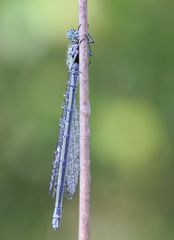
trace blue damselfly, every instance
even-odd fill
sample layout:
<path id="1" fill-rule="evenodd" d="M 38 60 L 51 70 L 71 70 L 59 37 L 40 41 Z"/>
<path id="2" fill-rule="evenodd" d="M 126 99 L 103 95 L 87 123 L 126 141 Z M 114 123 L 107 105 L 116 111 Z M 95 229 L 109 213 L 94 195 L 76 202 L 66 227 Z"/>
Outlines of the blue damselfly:
<path id="1" fill-rule="evenodd" d="M 54 229 L 58 229 L 60 225 L 62 213 L 62 206 L 63 196 L 67 197 L 70 200 L 75 192 L 75 190 L 78 182 L 80 161 L 79 156 L 80 152 L 79 133 L 79 117 L 78 108 L 76 102 L 76 93 L 78 85 L 79 77 L 79 31 L 72 29 L 67 32 L 67 37 L 70 42 L 67 53 L 67 63 L 69 75 L 67 85 L 64 101 L 62 115 L 60 120 L 58 140 L 54 158 L 49 190 L 52 194 L 52 196 L 56 198 L 55 203 L 54 213 L 53 214 L 52 225 Z M 87 35 L 89 50 L 89 56 L 92 55 L 91 51 L 90 44 L 94 42 L 91 36 L 89 34 Z"/>

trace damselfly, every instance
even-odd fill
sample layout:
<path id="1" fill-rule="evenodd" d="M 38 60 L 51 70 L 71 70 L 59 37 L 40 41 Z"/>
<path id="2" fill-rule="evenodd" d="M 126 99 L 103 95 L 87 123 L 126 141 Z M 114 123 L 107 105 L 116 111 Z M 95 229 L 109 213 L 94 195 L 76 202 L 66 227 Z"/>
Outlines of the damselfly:
<path id="1" fill-rule="evenodd" d="M 64 101 L 62 115 L 60 120 L 59 129 L 59 133 L 57 145 L 54 158 L 52 172 L 49 186 L 49 190 L 52 194 L 53 198 L 55 195 L 55 205 L 52 222 L 53 229 L 58 229 L 60 225 L 62 213 L 62 206 L 63 196 L 67 197 L 70 200 L 75 192 L 75 190 L 78 182 L 80 161 L 79 156 L 80 151 L 79 134 L 79 117 L 78 108 L 76 102 L 76 93 L 78 85 L 79 77 L 79 31 L 72 29 L 67 32 L 67 37 L 70 42 L 67 53 L 67 63 L 69 74 L 66 91 Z M 91 51 L 90 44 L 94 42 L 91 36 L 88 33 L 87 38 L 88 42 L 89 56 L 92 55 Z"/>

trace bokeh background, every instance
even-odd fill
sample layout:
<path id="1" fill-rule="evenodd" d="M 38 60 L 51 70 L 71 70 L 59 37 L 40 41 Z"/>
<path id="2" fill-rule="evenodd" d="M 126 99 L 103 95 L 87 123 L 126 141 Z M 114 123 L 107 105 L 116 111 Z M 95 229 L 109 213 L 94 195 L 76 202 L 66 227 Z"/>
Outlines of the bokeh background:
<path id="1" fill-rule="evenodd" d="M 113 0 L 107 1 L 101 0 L 89 2 L 89 30 L 96 42 L 92 47 L 93 55 L 90 67 L 91 132 L 91 172 L 92 176 L 91 189 L 91 240 L 174 240 L 174 148 L 173 144 L 174 134 L 174 34 L 173 26 L 174 20 L 174 5 L 172 1 L 153 0 L 131 1 Z M 0 167 L 0 239 L 5 240 L 29 240 L 52 240 L 56 239 L 73 240 L 77 239 L 78 231 L 78 192 L 72 201 L 64 200 L 62 225 L 59 231 L 52 231 L 51 222 L 54 202 L 48 194 L 48 184 L 57 136 L 59 120 L 67 76 L 67 71 L 65 63 L 67 46 L 66 31 L 72 27 L 78 27 L 78 1 L 72 0 L 57 1 L 53 0 L 0 0 L 0 7 Z"/>

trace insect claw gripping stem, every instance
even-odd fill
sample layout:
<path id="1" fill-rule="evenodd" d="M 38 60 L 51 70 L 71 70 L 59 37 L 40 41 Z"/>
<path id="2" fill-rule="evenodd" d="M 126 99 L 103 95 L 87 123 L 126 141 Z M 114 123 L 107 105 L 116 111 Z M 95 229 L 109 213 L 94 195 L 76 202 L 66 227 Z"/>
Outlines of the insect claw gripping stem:
<path id="1" fill-rule="evenodd" d="M 67 32 L 67 37 L 70 42 L 67 53 L 67 63 L 69 75 L 67 83 L 66 91 L 64 97 L 64 103 L 62 107 L 62 115 L 60 119 L 59 128 L 59 134 L 52 168 L 52 172 L 49 187 L 49 191 L 55 199 L 55 206 L 52 221 L 52 226 L 56 231 L 60 226 L 62 214 L 62 208 L 63 196 L 65 196 L 70 200 L 75 192 L 78 181 L 79 174 L 80 168 L 80 155 L 79 157 L 80 149 L 80 143 L 79 117 L 78 108 L 76 102 L 76 92 L 78 84 L 79 78 L 79 32 L 80 24 L 77 30 L 72 29 Z M 89 34 L 84 37 L 88 39 L 88 53 L 90 57 L 91 55 L 90 43 L 94 43 L 90 40 L 92 39 Z"/>
<path id="2" fill-rule="evenodd" d="M 80 43 L 80 44 L 86 39 L 88 39 L 88 34 L 84 34 L 86 35 L 79 41 Z"/>
<path id="3" fill-rule="evenodd" d="M 81 26 L 81 24 L 79 24 L 78 28 L 78 32 Z M 89 23 L 87 26 L 89 27 Z"/>

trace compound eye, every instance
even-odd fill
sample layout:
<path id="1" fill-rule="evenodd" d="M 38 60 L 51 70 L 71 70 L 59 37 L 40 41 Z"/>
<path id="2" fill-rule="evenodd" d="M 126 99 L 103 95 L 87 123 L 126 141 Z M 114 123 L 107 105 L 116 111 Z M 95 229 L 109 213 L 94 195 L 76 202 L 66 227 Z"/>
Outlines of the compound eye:
<path id="1" fill-rule="evenodd" d="M 71 30 L 67 32 L 67 37 L 69 40 L 73 40 L 75 36 L 74 30 Z"/>
<path id="2" fill-rule="evenodd" d="M 67 34 L 67 38 L 70 39 L 72 38 L 72 36 L 71 32 L 68 31 Z"/>

